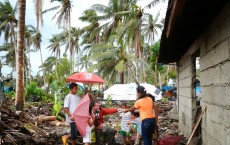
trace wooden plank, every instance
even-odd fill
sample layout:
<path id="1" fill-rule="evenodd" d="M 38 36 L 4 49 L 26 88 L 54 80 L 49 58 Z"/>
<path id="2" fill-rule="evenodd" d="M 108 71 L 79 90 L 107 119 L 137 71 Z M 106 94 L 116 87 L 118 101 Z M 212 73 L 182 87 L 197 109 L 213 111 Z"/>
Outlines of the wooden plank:
<path id="1" fill-rule="evenodd" d="M 205 106 L 204 109 L 201 114 L 193 130 L 191 135 L 190 136 L 188 141 L 186 145 L 189 145 L 196 130 L 201 121 L 202 118 L 206 111 L 207 106 Z"/>

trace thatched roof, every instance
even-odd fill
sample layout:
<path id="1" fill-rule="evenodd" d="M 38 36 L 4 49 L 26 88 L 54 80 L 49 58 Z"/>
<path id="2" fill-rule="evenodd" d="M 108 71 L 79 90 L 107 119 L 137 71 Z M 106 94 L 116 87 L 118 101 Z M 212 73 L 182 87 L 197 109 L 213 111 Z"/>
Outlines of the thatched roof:
<path id="1" fill-rule="evenodd" d="M 199 36 L 208 26 L 225 5 L 228 0 L 169 0 L 168 5 L 168 9 L 166 13 L 166 17 L 164 29 L 162 33 L 161 40 L 160 50 L 159 63 L 169 63 L 178 61 L 179 59 L 186 51 L 195 39 L 199 37 Z"/>

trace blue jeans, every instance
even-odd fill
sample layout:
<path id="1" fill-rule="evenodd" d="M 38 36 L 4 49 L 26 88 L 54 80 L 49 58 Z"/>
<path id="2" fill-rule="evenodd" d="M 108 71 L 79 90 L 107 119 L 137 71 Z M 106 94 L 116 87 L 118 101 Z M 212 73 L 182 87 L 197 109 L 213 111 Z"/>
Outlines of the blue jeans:
<path id="1" fill-rule="evenodd" d="M 152 140 L 153 134 L 155 123 L 155 118 L 146 118 L 148 119 L 144 119 L 142 122 L 141 128 L 142 130 L 142 138 L 144 142 L 144 145 L 152 145 Z"/>

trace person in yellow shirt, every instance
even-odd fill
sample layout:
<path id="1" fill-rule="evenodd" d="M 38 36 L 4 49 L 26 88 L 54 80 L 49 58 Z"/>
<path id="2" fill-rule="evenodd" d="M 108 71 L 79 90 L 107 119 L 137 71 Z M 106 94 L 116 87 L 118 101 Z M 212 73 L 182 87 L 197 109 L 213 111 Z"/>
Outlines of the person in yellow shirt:
<path id="1" fill-rule="evenodd" d="M 152 145 L 152 141 L 154 128 L 156 120 L 155 117 L 154 108 L 154 103 L 151 97 L 149 97 L 145 94 L 147 93 L 144 87 L 142 86 L 138 86 L 137 88 L 137 92 L 138 98 L 135 103 L 134 106 L 129 109 L 124 110 L 124 112 L 133 111 L 136 109 L 138 109 L 140 113 L 140 118 L 142 122 L 141 127 L 142 134 L 142 138 L 144 142 L 144 145 Z"/>

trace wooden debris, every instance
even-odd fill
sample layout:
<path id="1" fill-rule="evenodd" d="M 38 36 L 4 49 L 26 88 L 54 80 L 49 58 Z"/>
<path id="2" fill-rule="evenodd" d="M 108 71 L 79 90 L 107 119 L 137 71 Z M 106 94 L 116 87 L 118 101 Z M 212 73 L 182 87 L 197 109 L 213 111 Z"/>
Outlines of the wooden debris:
<path id="1" fill-rule="evenodd" d="M 37 121 L 39 122 L 48 121 L 55 121 L 56 120 L 56 116 L 47 116 L 41 115 L 37 117 Z"/>

